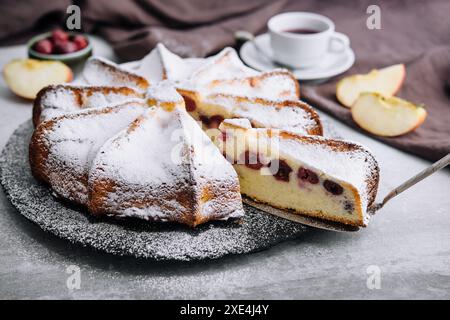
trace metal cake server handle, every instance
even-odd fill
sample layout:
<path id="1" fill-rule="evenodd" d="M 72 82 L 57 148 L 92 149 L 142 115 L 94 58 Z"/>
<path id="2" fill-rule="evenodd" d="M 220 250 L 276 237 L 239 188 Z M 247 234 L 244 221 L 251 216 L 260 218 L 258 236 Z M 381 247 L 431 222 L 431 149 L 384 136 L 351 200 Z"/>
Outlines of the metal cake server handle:
<path id="1" fill-rule="evenodd" d="M 379 210 L 390 200 L 411 187 L 437 171 L 445 167 L 450 164 L 450 154 L 447 155 L 423 170 L 400 185 L 388 193 L 380 203 L 376 203 L 371 206 L 368 210 L 369 214 L 373 215 Z"/>

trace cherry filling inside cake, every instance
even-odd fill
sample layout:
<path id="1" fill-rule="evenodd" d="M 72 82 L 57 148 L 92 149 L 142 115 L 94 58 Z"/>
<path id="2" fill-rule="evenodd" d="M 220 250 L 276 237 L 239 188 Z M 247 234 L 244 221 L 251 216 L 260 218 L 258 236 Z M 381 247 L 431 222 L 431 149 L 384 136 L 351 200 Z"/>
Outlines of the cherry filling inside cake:
<path id="1" fill-rule="evenodd" d="M 211 129 L 217 129 L 224 119 L 233 117 L 231 105 L 226 106 L 210 104 L 206 105 L 203 103 L 199 93 L 189 91 L 180 89 L 183 98 L 185 102 L 186 109 L 193 118 L 197 121 L 201 122 L 202 127 L 204 130 Z"/>
<path id="2" fill-rule="evenodd" d="M 252 129 L 249 124 L 237 123 L 233 120 L 225 120 L 220 127 L 222 133 L 216 141 L 216 143 L 228 160 L 232 162 L 235 169 L 238 174 L 242 193 L 255 200 L 266 203 L 278 208 L 291 209 L 296 213 L 318 217 L 352 225 L 363 226 L 367 223 L 367 207 L 373 202 L 378 184 L 378 168 L 372 155 L 361 147 L 352 143 L 311 136 L 298 136 L 286 132 L 267 129 Z"/>

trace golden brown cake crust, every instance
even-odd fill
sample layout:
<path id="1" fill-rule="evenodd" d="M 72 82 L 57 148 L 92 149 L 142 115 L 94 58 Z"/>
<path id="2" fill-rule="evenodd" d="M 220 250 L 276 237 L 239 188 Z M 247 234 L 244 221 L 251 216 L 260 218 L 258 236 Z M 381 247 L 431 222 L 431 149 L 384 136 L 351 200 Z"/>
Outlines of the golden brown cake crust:
<path id="1" fill-rule="evenodd" d="M 137 196 L 127 200 L 123 205 L 124 207 L 135 208 L 146 208 L 156 205 L 162 209 L 160 210 L 169 212 L 174 209 L 164 205 L 176 201 L 180 205 L 185 208 L 183 214 L 169 216 L 167 220 L 184 224 L 193 227 L 209 221 L 219 220 L 227 217 L 219 212 L 206 216 L 201 214 L 201 205 L 214 198 L 220 197 L 225 201 L 241 201 L 240 197 L 235 196 L 240 193 L 239 184 L 236 183 L 224 194 L 222 190 L 212 185 L 208 185 L 201 189 L 199 193 L 193 192 L 189 185 L 194 181 L 187 181 L 187 184 L 176 189 L 167 190 L 159 197 L 141 197 Z M 119 189 L 126 193 L 133 193 L 137 191 L 133 189 L 129 189 L 129 186 L 119 185 L 115 182 L 109 179 L 92 180 L 89 186 L 89 195 L 88 208 L 91 213 L 97 216 L 116 215 L 116 208 L 108 207 L 107 196 Z"/>

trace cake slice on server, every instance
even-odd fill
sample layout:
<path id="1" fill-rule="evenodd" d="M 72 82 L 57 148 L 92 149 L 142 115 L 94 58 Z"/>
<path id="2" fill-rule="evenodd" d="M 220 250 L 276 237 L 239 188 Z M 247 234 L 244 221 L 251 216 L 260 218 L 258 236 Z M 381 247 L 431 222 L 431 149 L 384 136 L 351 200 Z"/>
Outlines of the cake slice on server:
<path id="1" fill-rule="evenodd" d="M 361 146 L 351 142 L 328 139 L 317 136 L 300 136 L 284 130 L 252 128 L 248 120 L 244 119 L 224 120 L 220 126 L 221 134 L 216 141 L 217 146 L 233 165 L 239 177 L 241 190 L 243 194 L 255 200 L 278 208 L 292 210 L 293 213 L 311 216 L 356 226 L 366 226 L 369 219 L 367 208 L 374 202 L 378 187 L 379 169 L 376 161 L 372 154 Z"/>
<path id="2" fill-rule="evenodd" d="M 33 105 L 33 122 L 35 126 L 42 122 L 61 115 L 78 111 L 82 109 L 95 108 L 102 108 L 110 106 L 114 104 L 119 105 L 128 101 L 136 101 L 142 99 L 144 95 L 128 87 L 89 86 L 63 85 L 52 85 L 44 88 L 38 93 Z"/>
<path id="3" fill-rule="evenodd" d="M 246 117 L 254 127 L 269 128 L 282 128 L 299 134 L 322 135 L 323 131 L 318 115 L 310 106 L 298 99 L 300 94 L 298 82 L 289 71 L 280 69 L 268 72 L 258 72 L 244 65 L 233 48 L 225 48 L 216 55 L 203 59 L 184 59 L 171 52 L 160 43 L 141 62 L 140 66 L 132 71 L 125 71 L 118 66 L 101 59 L 90 59 L 85 67 L 84 78 L 92 85 L 102 85 L 107 80 L 118 84 L 125 85 L 140 78 L 144 78 L 153 83 L 164 81 L 169 81 L 184 98 L 187 111 L 197 120 L 202 122 L 203 129 L 217 128 L 220 123 L 225 119 Z M 131 87 L 138 91 L 137 83 L 131 83 Z"/>
<path id="4" fill-rule="evenodd" d="M 87 109 L 53 118 L 43 122 L 36 128 L 30 141 L 29 154 L 30 165 L 33 175 L 39 180 L 51 186 L 55 193 L 62 197 L 79 204 L 87 204 L 88 194 L 88 176 L 91 164 L 99 149 L 109 138 L 127 127 L 148 108 L 144 103 L 132 102 L 128 102 L 112 107 Z"/>
<path id="5" fill-rule="evenodd" d="M 153 103 L 159 101 L 157 107 L 149 110 L 137 119 L 125 130 L 116 135 L 103 145 L 94 160 L 89 176 L 89 185 L 90 191 L 89 210 L 96 215 L 128 216 L 157 221 L 174 221 L 193 226 L 212 220 L 223 220 L 242 217 L 244 214 L 237 175 L 232 167 L 185 109 L 183 99 L 173 90 L 173 96 L 167 91 L 150 91 L 146 101 Z"/>
<path id="6" fill-rule="evenodd" d="M 301 134 L 323 135 L 323 131 L 318 115 L 310 106 L 299 100 L 300 93 L 298 83 L 292 73 L 286 70 L 279 69 L 268 72 L 258 72 L 244 65 L 233 48 L 226 48 L 216 55 L 205 59 L 183 59 L 169 51 L 162 44 L 158 44 L 156 48 L 142 60 L 137 72 L 143 76 L 147 75 L 153 81 L 169 80 L 183 97 L 185 101 L 187 111 L 197 120 L 202 122 L 203 129 L 217 128 L 223 119 L 234 118 L 248 118 L 254 127 L 282 128 Z"/>

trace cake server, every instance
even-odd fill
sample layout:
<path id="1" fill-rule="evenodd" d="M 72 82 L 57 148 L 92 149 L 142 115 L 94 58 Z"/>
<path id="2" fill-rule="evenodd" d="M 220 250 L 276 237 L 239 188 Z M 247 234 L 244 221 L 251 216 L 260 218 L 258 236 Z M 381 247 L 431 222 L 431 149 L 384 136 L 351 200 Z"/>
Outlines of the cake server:
<path id="1" fill-rule="evenodd" d="M 353 232 L 358 231 L 360 227 L 348 225 L 337 222 L 329 221 L 313 217 L 295 214 L 288 210 L 275 208 L 269 205 L 257 202 L 247 197 L 243 197 L 243 202 L 260 210 L 273 215 L 298 223 L 312 227 L 331 231 L 344 232 Z M 381 202 L 372 204 L 368 209 L 369 216 L 371 217 L 386 204 L 390 200 L 432 174 L 450 164 L 450 154 L 447 154 L 446 156 L 434 163 L 406 181 L 388 193 Z"/>

